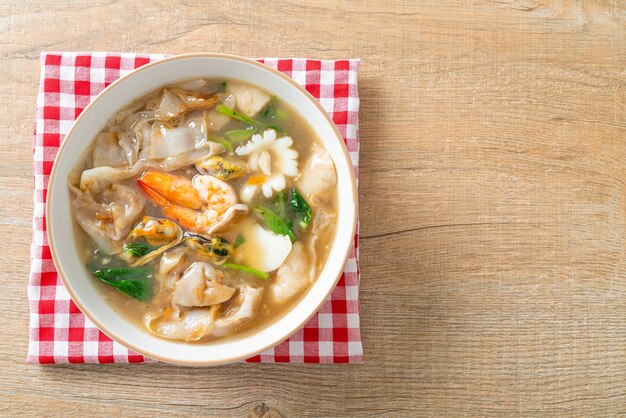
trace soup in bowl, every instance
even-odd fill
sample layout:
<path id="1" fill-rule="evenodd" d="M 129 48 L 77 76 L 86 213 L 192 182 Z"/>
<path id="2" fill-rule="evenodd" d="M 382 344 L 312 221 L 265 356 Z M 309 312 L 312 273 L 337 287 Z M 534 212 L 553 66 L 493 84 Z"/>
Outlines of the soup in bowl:
<path id="1" fill-rule="evenodd" d="M 232 56 L 209 54 L 193 54 L 169 58 L 140 68 L 107 87 L 79 116 L 58 153 L 50 183 L 47 212 L 49 240 L 57 270 L 77 305 L 106 334 L 143 355 L 169 362 L 193 365 L 226 363 L 252 356 L 290 336 L 311 317 L 334 288 L 351 247 L 356 220 L 355 179 L 347 152 L 340 134 L 316 101 L 286 76 L 256 62 Z"/>

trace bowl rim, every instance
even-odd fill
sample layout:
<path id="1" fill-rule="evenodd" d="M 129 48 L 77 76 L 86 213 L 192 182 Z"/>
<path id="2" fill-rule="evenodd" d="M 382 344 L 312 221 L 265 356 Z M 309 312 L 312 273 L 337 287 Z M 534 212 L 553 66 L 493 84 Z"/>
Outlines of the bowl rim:
<path id="1" fill-rule="evenodd" d="M 72 300 L 86 317 L 101 331 L 111 339 L 145 357 L 167 363 L 188 366 L 214 366 L 232 363 L 252 357 L 288 339 L 305 325 L 319 310 L 322 305 L 334 290 L 343 272 L 343 268 L 354 245 L 353 241 L 356 230 L 358 215 L 357 187 L 355 174 L 346 144 L 340 132 L 328 114 L 318 101 L 308 91 L 282 72 L 252 59 L 230 54 L 218 53 L 207 53 L 200 52 L 174 55 L 143 65 L 118 78 L 93 98 L 74 121 L 58 149 L 49 178 L 48 186 L 46 190 L 45 216 L 46 222 L 46 235 L 56 271 Z M 71 287 L 60 266 L 52 236 L 53 230 L 50 214 L 52 186 L 56 178 L 56 171 L 60 157 L 65 149 L 69 139 L 80 121 L 100 98 L 124 80 L 152 67 L 168 62 L 190 58 L 215 58 L 239 61 L 252 65 L 278 76 L 303 94 L 321 113 L 333 131 L 343 153 L 343 157 L 349 168 L 350 186 L 354 208 L 352 215 L 352 225 L 350 237 L 352 244 L 348 245 L 342 258 L 343 262 L 326 294 L 320 300 L 315 308 L 286 334 L 265 344 L 245 354 L 231 357 L 227 356 L 219 359 L 181 360 L 161 355 L 128 343 L 114 334 L 108 327 L 97 321 L 76 295 Z M 290 310 L 294 308 L 299 304 L 295 304 Z M 264 327 L 257 332 L 264 331 Z M 315 286 L 316 281 L 309 291 Z"/>

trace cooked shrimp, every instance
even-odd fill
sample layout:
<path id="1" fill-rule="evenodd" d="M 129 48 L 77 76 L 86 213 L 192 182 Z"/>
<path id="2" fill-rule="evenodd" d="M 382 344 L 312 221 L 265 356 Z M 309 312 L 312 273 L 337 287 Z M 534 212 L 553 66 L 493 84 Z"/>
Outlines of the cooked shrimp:
<path id="1" fill-rule="evenodd" d="M 187 229 L 200 233 L 206 233 L 210 234 L 222 228 L 232 220 L 237 212 L 244 212 L 248 210 L 248 206 L 237 203 L 237 196 L 230 185 L 214 177 L 207 175 L 197 175 L 191 181 L 187 177 L 151 170 L 147 170 L 138 180 L 139 184 L 155 203 L 160 206 L 167 217 L 177 222 Z"/>
<path id="2" fill-rule="evenodd" d="M 193 187 L 192 181 L 186 177 L 154 170 L 148 170 L 143 173 L 139 179 L 140 185 L 144 184 L 157 191 L 172 202 L 178 204 L 182 205 L 191 209 L 198 209 L 202 207 L 202 202 L 197 192 Z"/>

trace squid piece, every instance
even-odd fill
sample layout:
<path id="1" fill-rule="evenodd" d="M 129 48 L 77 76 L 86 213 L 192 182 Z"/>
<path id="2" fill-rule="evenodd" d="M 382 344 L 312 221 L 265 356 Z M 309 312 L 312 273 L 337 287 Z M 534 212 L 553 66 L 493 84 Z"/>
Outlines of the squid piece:
<path id="1" fill-rule="evenodd" d="M 70 188 L 76 221 L 81 227 L 98 245 L 105 253 L 110 254 L 119 253 L 122 249 L 122 241 L 128 234 L 133 224 L 143 211 L 145 200 L 138 192 L 127 186 L 120 184 L 115 184 L 101 194 L 101 201 L 96 201 L 92 194 L 84 192 L 74 186 Z"/>
<path id="2" fill-rule="evenodd" d="M 271 96 L 266 92 L 254 86 L 233 81 L 228 81 L 226 87 L 227 92 L 232 93 L 236 99 L 236 109 L 248 116 L 254 116 L 260 112 L 271 101 Z"/>
<path id="3" fill-rule="evenodd" d="M 215 269 L 209 264 L 202 262 L 194 262 L 184 272 L 181 279 L 175 283 L 172 299 L 172 304 L 176 306 L 195 307 L 218 305 L 232 298 L 236 290 L 235 288 L 222 284 L 223 273 Z"/>
<path id="4" fill-rule="evenodd" d="M 294 141 L 289 137 L 277 138 L 276 130 L 269 129 L 264 131 L 262 135 L 258 134 L 253 135 L 250 141 L 236 149 L 237 156 L 248 156 L 248 166 L 252 174 L 241 188 L 240 196 L 243 202 L 250 203 L 260 189 L 266 198 L 271 198 L 275 192 L 284 190 L 286 186 L 286 176 L 293 177 L 298 176 L 298 153 L 290 147 Z"/>

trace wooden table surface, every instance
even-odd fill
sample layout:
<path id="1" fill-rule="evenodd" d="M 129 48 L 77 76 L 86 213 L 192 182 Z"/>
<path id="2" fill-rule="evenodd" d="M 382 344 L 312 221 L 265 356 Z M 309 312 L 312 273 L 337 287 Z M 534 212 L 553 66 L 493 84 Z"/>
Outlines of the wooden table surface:
<path id="1" fill-rule="evenodd" d="M 259 1 L 253 2 L 134 1 L 13 0 L 0 3 L 0 234 L 0 315 L 3 319 L 0 342 L 0 414 L 36 416 L 47 414 L 122 416 L 234 415 L 334 416 L 547 415 L 605 416 L 626 414 L 626 5 L 620 1 L 519 1 L 423 2 Z M 361 305 L 364 365 L 296 365 L 246 364 L 194 369 L 165 365 L 43 366 L 25 365 L 28 329 L 27 285 L 32 207 L 31 146 L 39 72 L 38 57 L 41 50 L 96 50 L 173 53 L 215 51 L 251 56 L 360 57 L 361 130 Z"/>

